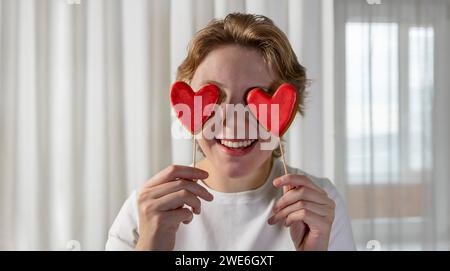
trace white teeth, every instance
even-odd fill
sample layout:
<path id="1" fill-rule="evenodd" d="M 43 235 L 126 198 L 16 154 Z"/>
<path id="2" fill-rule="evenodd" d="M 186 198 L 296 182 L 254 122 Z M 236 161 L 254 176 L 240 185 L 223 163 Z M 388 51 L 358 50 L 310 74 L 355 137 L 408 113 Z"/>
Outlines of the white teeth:
<path id="1" fill-rule="evenodd" d="M 220 140 L 220 143 L 225 146 L 231 148 L 243 148 L 248 146 L 252 144 L 255 140 L 245 140 L 236 142 L 227 140 Z"/>

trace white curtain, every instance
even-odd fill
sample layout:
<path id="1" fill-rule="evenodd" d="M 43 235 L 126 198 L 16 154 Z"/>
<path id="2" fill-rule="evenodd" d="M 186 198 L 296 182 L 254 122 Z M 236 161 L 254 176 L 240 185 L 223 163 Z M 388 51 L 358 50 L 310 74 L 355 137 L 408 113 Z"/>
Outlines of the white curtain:
<path id="1" fill-rule="evenodd" d="M 290 163 L 323 176 L 322 122 L 321 67 L 322 53 L 320 49 L 322 1 L 196 0 L 0 0 L 0 250 L 74 249 L 91 250 L 103 249 L 109 227 L 126 197 L 155 173 L 171 163 L 190 164 L 191 141 L 172 139 L 172 129 L 178 129 L 168 103 L 168 89 L 175 76 L 177 66 L 185 56 L 188 42 L 194 33 L 214 17 L 222 17 L 234 11 L 264 14 L 270 17 L 288 34 L 301 61 L 309 70 L 309 74 L 315 81 L 311 88 L 312 92 L 307 117 L 304 122 L 297 120 L 290 132 L 287 145 Z M 332 6 L 328 0 L 326 5 L 332 14 Z"/>
<path id="2" fill-rule="evenodd" d="M 450 201 L 448 195 L 450 191 L 450 141 L 450 82 L 449 78 L 450 62 L 450 0 L 415 1 L 403 0 L 383 1 L 379 4 L 356 0 L 347 0 L 335 5 L 336 51 L 335 77 L 336 81 L 336 181 L 341 191 L 345 192 L 352 219 L 355 238 L 360 249 L 364 249 L 368 240 L 372 240 L 377 249 L 390 250 L 450 250 Z"/>

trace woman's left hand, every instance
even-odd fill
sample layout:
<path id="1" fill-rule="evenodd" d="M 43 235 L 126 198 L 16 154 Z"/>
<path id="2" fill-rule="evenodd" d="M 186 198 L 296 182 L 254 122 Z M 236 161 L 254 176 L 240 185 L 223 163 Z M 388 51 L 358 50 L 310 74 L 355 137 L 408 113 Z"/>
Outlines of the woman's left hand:
<path id="1" fill-rule="evenodd" d="M 285 226 L 290 228 L 290 234 L 295 246 L 297 250 L 327 250 L 333 221 L 335 212 L 335 202 L 329 198 L 326 192 L 315 184 L 304 175 L 288 174 L 275 179 L 273 183 L 275 187 L 283 187 L 283 196 L 275 203 L 272 216 L 267 222 L 272 225 L 282 222 Z"/>

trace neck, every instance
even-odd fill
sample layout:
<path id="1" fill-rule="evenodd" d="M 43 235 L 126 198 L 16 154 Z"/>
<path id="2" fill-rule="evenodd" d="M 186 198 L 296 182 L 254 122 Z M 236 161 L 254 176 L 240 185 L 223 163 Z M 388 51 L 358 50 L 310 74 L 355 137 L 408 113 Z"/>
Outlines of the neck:
<path id="1" fill-rule="evenodd" d="M 214 166 L 207 158 L 205 158 L 198 162 L 197 167 L 208 172 L 210 176 L 203 181 L 207 186 L 214 190 L 221 192 L 228 193 L 232 193 L 253 190 L 263 185 L 267 178 L 270 172 L 272 165 L 272 158 L 267 159 L 260 167 L 256 169 L 251 171 L 248 175 L 237 178 L 232 178 L 223 174 L 218 170 Z"/>

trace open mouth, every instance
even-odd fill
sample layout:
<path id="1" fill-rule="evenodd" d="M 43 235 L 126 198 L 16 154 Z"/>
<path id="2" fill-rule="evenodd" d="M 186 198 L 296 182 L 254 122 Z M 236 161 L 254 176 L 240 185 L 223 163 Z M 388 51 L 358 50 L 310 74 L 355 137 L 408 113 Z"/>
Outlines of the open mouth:
<path id="1" fill-rule="evenodd" d="M 250 152 L 259 140 L 255 139 L 217 139 L 216 137 L 215 141 L 220 145 L 221 149 L 227 153 L 228 154 L 236 156 L 240 155 L 244 155 Z"/>

